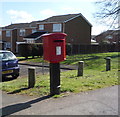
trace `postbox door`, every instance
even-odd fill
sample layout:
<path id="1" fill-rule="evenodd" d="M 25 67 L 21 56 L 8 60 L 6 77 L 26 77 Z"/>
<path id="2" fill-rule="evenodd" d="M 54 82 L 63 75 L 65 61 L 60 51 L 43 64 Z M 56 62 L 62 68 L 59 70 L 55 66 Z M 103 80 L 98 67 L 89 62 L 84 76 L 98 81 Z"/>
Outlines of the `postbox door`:
<path id="1" fill-rule="evenodd" d="M 65 51 L 66 53 L 65 46 L 65 39 L 60 39 L 62 40 L 59 39 L 55 40 L 54 39 L 52 46 L 53 44 L 52 48 L 51 52 L 52 50 L 51 54 L 52 53 L 50 60 L 50 62 L 57 63 L 55 62 L 59 62 L 65 60 L 66 56 Z"/>

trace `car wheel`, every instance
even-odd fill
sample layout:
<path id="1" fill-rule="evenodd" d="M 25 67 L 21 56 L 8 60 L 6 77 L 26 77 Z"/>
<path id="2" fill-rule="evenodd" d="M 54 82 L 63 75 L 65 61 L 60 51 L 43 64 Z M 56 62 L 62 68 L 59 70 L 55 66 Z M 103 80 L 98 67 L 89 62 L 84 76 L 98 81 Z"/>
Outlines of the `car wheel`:
<path id="1" fill-rule="evenodd" d="M 19 75 L 20 74 L 16 74 L 12 75 L 13 79 L 16 79 Z"/>
<path id="2" fill-rule="evenodd" d="M 2 81 L 3 83 L 6 79 L 6 77 L 4 76 L 2 76 Z"/>

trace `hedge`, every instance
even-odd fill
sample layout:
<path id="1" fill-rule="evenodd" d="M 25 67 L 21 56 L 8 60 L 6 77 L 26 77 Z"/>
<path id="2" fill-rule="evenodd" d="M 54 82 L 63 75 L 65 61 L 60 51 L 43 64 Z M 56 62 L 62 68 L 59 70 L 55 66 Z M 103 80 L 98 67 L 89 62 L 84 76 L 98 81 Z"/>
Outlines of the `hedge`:
<path id="1" fill-rule="evenodd" d="M 36 43 L 30 44 L 26 43 L 24 44 L 19 44 L 18 47 L 18 54 L 26 58 L 28 58 L 28 56 L 32 56 L 34 59 L 34 56 L 43 56 L 43 44 L 41 43 Z M 70 44 L 66 44 L 66 54 L 69 55 L 71 54 L 71 45 Z"/>
<path id="2" fill-rule="evenodd" d="M 26 43 L 24 44 L 19 44 L 18 49 L 18 51 L 19 55 L 24 56 L 22 57 L 28 58 L 28 56 L 32 56 L 34 59 L 34 56 L 43 56 L 43 44 L 39 43 L 35 43 L 31 44 Z"/>

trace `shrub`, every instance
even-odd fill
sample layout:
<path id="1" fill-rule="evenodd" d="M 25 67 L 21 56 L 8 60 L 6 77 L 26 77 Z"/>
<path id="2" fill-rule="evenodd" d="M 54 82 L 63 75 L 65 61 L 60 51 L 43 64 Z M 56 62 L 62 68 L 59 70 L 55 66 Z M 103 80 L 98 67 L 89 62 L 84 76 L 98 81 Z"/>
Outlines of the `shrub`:
<path id="1" fill-rule="evenodd" d="M 18 49 L 18 53 L 22 56 L 26 58 L 28 58 L 29 55 L 30 57 L 32 50 L 32 46 L 31 48 L 30 44 L 24 43 L 26 44 L 19 44 Z"/>
<path id="2" fill-rule="evenodd" d="M 28 58 L 28 56 L 32 56 L 34 59 L 34 56 L 42 56 L 43 54 L 43 44 L 39 43 L 30 44 L 26 43 L 27 44 L 19 44 L 18 49 L 18 53 L 22 56 L 26 58 Z"/>

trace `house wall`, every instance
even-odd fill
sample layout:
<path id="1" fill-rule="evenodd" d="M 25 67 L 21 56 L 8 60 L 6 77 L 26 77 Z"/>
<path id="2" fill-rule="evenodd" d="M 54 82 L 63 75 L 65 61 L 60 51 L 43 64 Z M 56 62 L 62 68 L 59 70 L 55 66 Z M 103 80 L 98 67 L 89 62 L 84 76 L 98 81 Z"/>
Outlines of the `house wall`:
<path id="1" fill-rule="evenodd" d="M 12 42 L 11 41 L 11 35 L 10 37 L 6 37 L 6 31 L 8 30 L 3 30 L 2 33 L 2 41 Z"/>
<path id="2" fill-rule="evenodd" d="M 29 29 L 25 29 L 26 33 L 25 31 L 25 36 L 30 35 L 32 33 L 32 29 L 31 28 Z"/>
<path id="3" fill-rule="evenodd" d="M 23 36 L 20 36 L 20 29 L 17 29 L 17 42 L 22 42 L 23 40 Z"/>
<path id="4" fill-rule="evenodd" d="M 12 44 L 12 49 L 11 47 L 12 52 L 16 53 L 14 52 L 16 52 L 16 48 L 17 36 L 17 31 L 18 33 L 17 29 L 13 29 L 15 30 L 12 30 L 12 36 L 11 34 L 12 38 L 11 36 L 12 40 L 11 42 Z"/>
<path id="5" fill-rule="evenodd" d="M 80 16 L 78 17 L 73 19 L 65 23 L 65 32 L 68 36 L 67 37 L 67 43 L 78 44 L 89 45 L 91 42 L 91 26 Z"/>
<path id="6" fill-rule="evenodd" d="M 44 31 L 52 32 L 53 26 L 53 24 L 44 24 L 44 28 L 45 26 Z"/>
<path id="7" fill-rule="evenodd" d="M 7 49 L 11 50 L 11 34 L 9 38 L 8 36 L 7 38 L 6 34 L 6 31 L 8 30 L 2 30 L 2 32 L 1 39 L 3 43 L 2 46 L 3 46 L 2 49 Z M 11 30 L 9 30 L 10 32 L 11 33 Z"/>
<path id="8" fill-rule="evenodd" d="M 53 32 L 53 24 L 57 24 L 57 23 L 46 23 L 46 24 L 37 24 L 37 30 L 39 30 L 39 31 L 46 31 L 50 33 L 55 33 Z M 44 30 L 41 30 L 39 29 L 39 25 L 44 25 Z M 61 23 L 62 24 L 62 30 L 60 32 L 63 32 L 63 23 Z M 59 24 L 59 23 L 58 23 Z"/>

